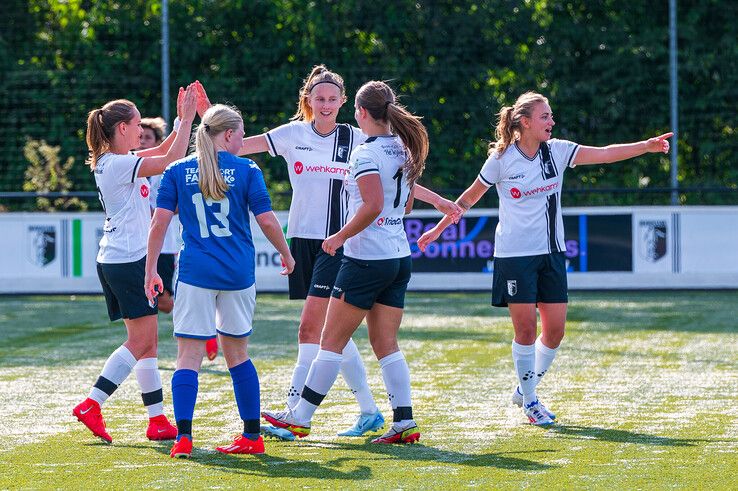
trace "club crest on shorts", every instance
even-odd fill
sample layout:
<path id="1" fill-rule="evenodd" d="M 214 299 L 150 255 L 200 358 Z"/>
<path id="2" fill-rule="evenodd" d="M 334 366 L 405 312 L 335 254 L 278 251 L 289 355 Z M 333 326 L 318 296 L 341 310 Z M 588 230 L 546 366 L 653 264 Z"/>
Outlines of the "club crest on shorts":
<path id="1" fill-rule="evenodd" d="M 515 280 L 507 280 L 507 291 L 510 296 L 515 296 L 518 290 L 517 289 L 517 281 Z"/>

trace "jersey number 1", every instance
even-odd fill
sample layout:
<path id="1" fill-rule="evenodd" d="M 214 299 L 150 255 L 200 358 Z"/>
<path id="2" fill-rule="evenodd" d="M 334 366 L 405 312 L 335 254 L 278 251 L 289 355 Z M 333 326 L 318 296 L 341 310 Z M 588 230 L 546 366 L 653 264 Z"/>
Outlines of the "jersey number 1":
<path id="1" fill-rule="evenodd" d="M 396 180 L 396 193 L 393 204 L 393 207 L 396 208 L 399 206 L 401 197 L 401 188 L 403 172 L 403 168 L 399 168 L 393 177 L 394 180 Z M 408 196 L 403 206 L 404 208 L 409 200 L 410 194 Z"/>
<path id="2" fill-rule="evenodd" d="M 209 238 L 210 232 L 217 237 L 227 237 L 232 235 L 229 226 L 229 221 L 227 217 L 229 210 L 229 201 L 227 196 L 217 202 L 210 199 L 204 200 L 201 193 L 197 193 L 192 196 L 192 201 L 195 206 L 200 232 L 201 238 Z M 220 211 L 212 211 L 215 218 L 219 221 L 221 225 L 211 225 L 208 230 L 205 208 L 205 204 L 211 208 L 215 203 L 219 205 Z"/>

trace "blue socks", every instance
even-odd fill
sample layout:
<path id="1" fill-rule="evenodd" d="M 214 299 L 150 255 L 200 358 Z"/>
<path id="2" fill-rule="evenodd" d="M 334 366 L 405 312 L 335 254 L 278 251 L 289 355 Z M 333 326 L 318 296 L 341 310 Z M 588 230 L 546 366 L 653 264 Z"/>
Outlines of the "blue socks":
<path id="1" fill-rule="evenodd" d="M 244 427 L 243 436 L 252 440 L 258 440 L 260 432 L 260 388 L 258 376 L 256 369 L 251 360 L 249 359 L 244 362 L 236 366 L 229 369 L 232 379 L 234 389 L 234 393 L 240 416 L 244 423 Z M 175 417 L 176 415 L 176 405 L 175 407 Z"/>
<path id="2" fill-rule="evenodd" d="M 198 390 L 198 372 L 190 369 L 179 369 L 174 372 L 171 382 L 172 388 L 172 395 L 174 410 L 174 414 L 178 431 L 178 441 L 181 436 L 186 435 L 191 438 L 192 432 L 192 421 Z"/>

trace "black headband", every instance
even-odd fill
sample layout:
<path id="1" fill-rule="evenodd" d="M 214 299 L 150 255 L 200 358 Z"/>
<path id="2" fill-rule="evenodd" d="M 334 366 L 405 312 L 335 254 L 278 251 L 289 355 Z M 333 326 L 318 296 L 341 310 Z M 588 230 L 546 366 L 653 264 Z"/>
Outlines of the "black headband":
<path id="1" fill-rule="evenodd" d="M 323 80 L 317 82 L 310 86 L 309 91 L 308 89 L 309 94 L 313 89 L 317 85 L 325 83 L 329 83 L 334 85 L 340 89 L 342 91 L 343 91 L 343 87 L 337 83 L 331 80 Z"/>

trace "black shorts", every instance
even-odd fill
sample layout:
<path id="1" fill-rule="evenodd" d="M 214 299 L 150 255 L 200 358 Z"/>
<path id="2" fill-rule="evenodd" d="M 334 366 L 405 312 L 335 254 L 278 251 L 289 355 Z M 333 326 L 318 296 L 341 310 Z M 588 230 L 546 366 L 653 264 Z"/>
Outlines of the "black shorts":
<path id="1" fill-rule="evenodd" d="M 114 321 L 118 319 L 134 319 L 158 313 L 158 309 L 150 307 L 144 291 L 145 267 L 146 257 L 135 262 L 115 264 L 107 264 L 97 263 L 97 271 L 102 287 L 110 320 Z"/>
<path id="2" fill-rule="evenodd" d="M 290 250 L 296 262 L 295 269 L 288 277 L 290 299 L 305 299 L 308 295 L 324 298 L 329 298 L 335 282 L 343 257 L 343 247 L 337 250 L 335 256 L 331 256 L 322 250 L 323 239 L 290 238 Z"/>
<path id="3" fill-rule="evenodd" d="M 346 257 L 343 258 L 331 295 L 336 298 L 343 298 L 346 303 L 368 311 L 376 303 L 399 308 L 404 308 L 404 301 L 408 283 L 411 277 L 412 263 L 411 256 L 401 258 L 380 260 L 363 260 Z"/>
<path id="4" fill-rule="evenodd" d="M 176 258 L 176 254 L 162 254 L 159 255 L 157 266 L 157 272 L 162 279 L 164 290 L 173 296 L 174 294 L 174 290 L 173 279 L 175 270 Z"/>
<path id="5" fill-rule="evenodd" d="M 505 307 L 510 303 L 568 303 L 568 290 L 565 259 L 564 252 L 539 255 L 502 258 L 494 258 L 494 265 L 492 299 L 492 306 Z"/>

